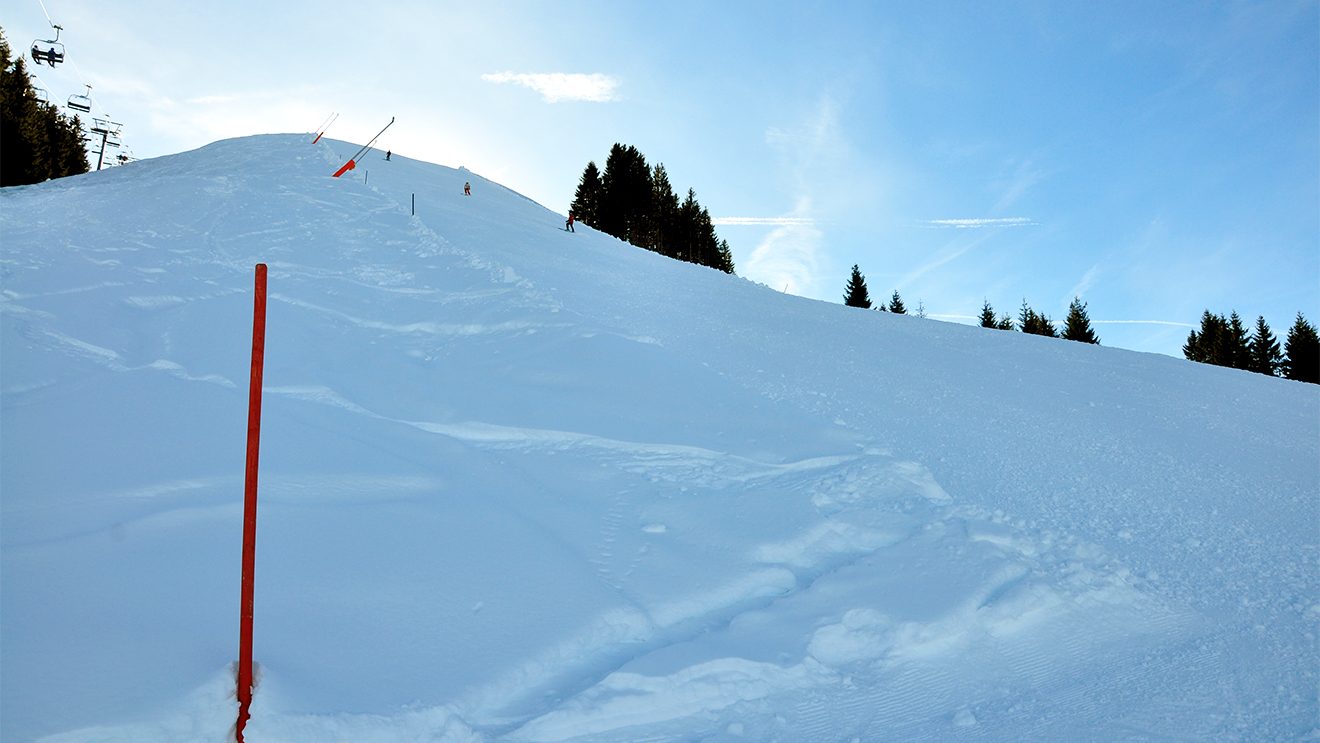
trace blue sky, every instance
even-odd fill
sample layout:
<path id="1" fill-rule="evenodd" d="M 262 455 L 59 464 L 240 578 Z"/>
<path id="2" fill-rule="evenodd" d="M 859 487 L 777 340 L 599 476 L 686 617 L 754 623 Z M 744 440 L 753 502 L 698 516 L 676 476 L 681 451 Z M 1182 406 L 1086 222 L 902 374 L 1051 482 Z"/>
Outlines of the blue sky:
<path id="1" fill-rule="evenodd" d="M 677 188 L 693 187 L 731 244 L 740 275 L 795 294 L 839 302 L 852 263 L 860 264 L 874 298 L 895 291 L 936 318 L 968 323 L 985 301 L 1015 317 L 1023 300 L 1060 322 L 1074 294 L 1085 300 L 1103 344 L 1175 355 L 1203 310 L 1264 317 L 1281 337 L 1298 311 L 1320 321 L 1320 2 L 1186 3 L 573 2 L 501 4 L 404 2 L 364 9 L 360 3 L 103 3 L 51 0 L 43 7 L 64 30 L 69 63 L 37 71 L 53 98 L 64 99 L 90 82 L 96 112 L 124 123 L 124 140 L 138 158 L 170 154 L 234 135 L 311 130 L 333 110 L 341 114 L 328 136 L 364 142 L 393 115 L 399 120 L 380 144 L 401 154 L 471 169 L 565 212 L 583 166 L 621 140 L 666 165 Z M 50 30 L 39 0 L 15 0 L 0 23 L 19 50 Z"/>

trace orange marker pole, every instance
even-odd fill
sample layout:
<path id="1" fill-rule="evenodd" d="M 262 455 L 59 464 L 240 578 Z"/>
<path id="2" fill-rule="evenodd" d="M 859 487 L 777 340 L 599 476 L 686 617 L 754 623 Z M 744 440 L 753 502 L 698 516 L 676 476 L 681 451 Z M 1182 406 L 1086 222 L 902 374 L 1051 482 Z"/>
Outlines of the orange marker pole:
<path id="1" fill-rule="evenodd" d="M 267 265 L 256 264 L 253 331 L 244 502 L 241 590 L 240 642 L 236 694 L 239 706 L 236 728 L 236 743 L 244 743 L 243 730 L 248 719 L 253 689 L 253 670 L 252 651 L 257 488 L 259 445 L 267 295 Z"/>

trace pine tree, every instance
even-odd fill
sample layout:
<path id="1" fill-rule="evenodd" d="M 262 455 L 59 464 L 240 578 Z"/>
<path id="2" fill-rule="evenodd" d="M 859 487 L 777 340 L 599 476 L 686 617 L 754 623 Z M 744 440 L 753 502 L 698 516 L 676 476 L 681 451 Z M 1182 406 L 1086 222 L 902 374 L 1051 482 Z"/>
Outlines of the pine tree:
<path id="1" fill-rule="evenodd" d="M 634 147 L 615 143 L 612 147 L 601 179 L 602 191 L 599 210 L 596 216 L 599 224 L 592 225 L 611 235 L 636 245 L 644 246 L 646 235 L 646 215 L 650 212 L 651 194 L 650 171 L 643 155 Z"/>
<path id="2" fill-rule="evenodd" d="M 585 168 L 576 191 L 570 210 L 577 220 L 588 226 L 597 226 L 598 213 L 602 190 L 602 185 L 599 171 L 595 163 L 591 160 Z"/>
<path id="3" fill-rule="evenodd" d="M 1317 334 L 1317 329 L 1299 312 L 1285 342 L 1284 357 L 1282 367 L 1285 377 L 1292 380 L 1313 383 L 1320 383 L 1320 338 Z"/>
<path id="4" fill-rule="evenodd" d="M 695 262 L 698 239 L 698 230 L 701 208 L 696 199 L 694 190 L 689 188 L 685 199 L 681 205 L 677 216 L 678 238 L 675 257 L 680 260 L 691 262 Z"/>
<path id="5" fill-rule="evenodd" d="M 1272 376 L 1277 376 L 1281 365 L 1282 357 L 1279 344 L 1263 316 L 1258 316 L 1254 331 L 1249 344 L 1249 360 L 1247 368 L 1252 371 Z"/>
<path id="6" fill-rule="evenodd" d="M 67 118 L 55 107 L 37 100 L 23 57 L 12 58 L 8 42 L 0 30 L 0 154 L 0 186 L 23 185 L 86 172 L 90 169 L 81 137 L 81 125 L 77 118 Z"/>
<path id="7" fill-rule="evenodd" d="M 1186 342 L 1183 347 L 1184 356 L 1189 360 L 1202 363 L 1213 363 L 1217 356 L 1217 349 L 1222 346 L 1222 336 L 1226 331 L 1226 319 L 1221 316 L 1212 314 L 1208 309 L 1203 311 L 1200 330 L 1190 331 Z"/>
<path id="8" fill-rule="evenodd" d="M 663 164 L 657 163 L 652 170 L 652 196 L 651 203 L 652 213 L 651 226 L 652 232 L 647 247 L 661 254 L 672 258 L 677 257 L 677 246 L 680 232 L 678 223 L 679 203 Z"/>
<path id="9" fill-rule="evenodd" d="M 1006 313 L 997 317 L 989 302 L 985 299 L 980 317 L 980 326 L 986 328 L 1014 331 L 1014 324 L 1012 319 Z"/>
<path id="10" fill-rule="evenodd" d="M 1023 333 L 1040 335 L 1057 338 L 1058 334 L 1053 322 L 1044 314 L 1038 313 L 1031 308 L 1024 298 L 1019 317 L 1019 325 Z"/>
<path id="11" fill-rule="evenodd" d="M 735 265 L 731 250 L 728 244 L 727 240 L 721 240 L 719 250 L 719 261 L 715 267 L 724 272 L 730 274 L 735 274 Z"/>
<path id="12" fill-rule="evenodd" d="M 1237 369 L 1248 369 L 1250 364 L 1249 336 L 1243 321 L 1236 311 L 1232 311 L 1228 323 L 1225 341 L 1225 353 L 1222 365 Z"/>
<path id="13" fill-rule="evenodd" d="M 1203 313 L 1200 331 L 1191 331 L 1183 348 L 1184 356 L 1190 360 L 1203 363 L 1241 369 L 1249 369 L 1251 354 L 1248 341 L 1248 334 L 1240 317 L 1235 311 L 1228 317 L 1205 310 Z"/>
<path id="14" fill-rule="evenodd" d="M 637 246 L 674 258 L 733 273 L 734 266 L 731 248 L 716 233 L 711 215 L 697 200 L 693 189 L 688 189 L 687 199 L 680 204 L 663 164 L 648 166 L 644 155 L 634 147 L 615 142 L 606 160 L 604 172 L 600 173 L 593 162 L 588 164 L 580 180 L 571 209 L 581 221 L 601 231 Z"/>
<path id="15" fill-rule="evenodd" d="M 713 221 L 706 207 L 700 207 L 697 226 L 697 253 L 695 261 L 697 264 L 709 267 L 718 267 L 719 261 L 719 241 L 713 226 Z"/>
<path id="16" fill-rule="evenodd" d="M 1086 303 L 1081 302 L 1080 298 L 1075 297 L 1069 308 L 1062 337 L 1065 339 L 1099 345 L 1099 339 L 1092 330 L 1089 317 L 1086 311 Z"/>
<path id="17" fill-rule="evenodd" d="M 32 124 L 37 114 L 37 102 L 31 94 L 31 85 L 23 58 L 12 59 L 8 42 L 0 35 L 0 154 L 0 186 L 23 185 L 39 182 L 45 179 L 37 174 L 34 166 L 35 144 L 31 130 Z"/>
<path id="18" fill-rule="evenodd" d="M 893 313 L 902 314 L 906 314 L 906 308 L 897 290 L 895 289 L 888 304 L 888 311 Z"/>
<path id="19" fill-rule="evenodd" d="M 872 305 L 864 276 L 860 271 L 859 266 L 855 263 L 851 270 L 851 274 L 845 289 L 844 302 L 845 306 L 869 309 Z"/>

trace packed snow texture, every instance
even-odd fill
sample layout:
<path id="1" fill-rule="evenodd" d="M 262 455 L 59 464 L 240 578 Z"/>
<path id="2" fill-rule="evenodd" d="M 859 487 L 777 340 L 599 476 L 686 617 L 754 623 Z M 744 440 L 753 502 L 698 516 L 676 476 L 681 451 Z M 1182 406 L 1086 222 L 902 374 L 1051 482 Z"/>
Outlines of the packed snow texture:
<path id="1" fill-rule="evenodd" d="M 341 180 L 328 177 L 357 147 L 293 134 L 226 140 L 192 152 L 0 193 L 2 656 L 0 720 L 5 741 L 218 741 L 232 735 L 253 264 L 270 265 L 256 583 L 255 653 L 260 675 L 247 736 L 253 741 L 386 741 L 1315 739 L 1320 601 L 1320 388 L 1166 357 L 861 310 L 784 295 L 745 280 L 642 251 L 558 215 L 475 173 L 372 152 Z"/>

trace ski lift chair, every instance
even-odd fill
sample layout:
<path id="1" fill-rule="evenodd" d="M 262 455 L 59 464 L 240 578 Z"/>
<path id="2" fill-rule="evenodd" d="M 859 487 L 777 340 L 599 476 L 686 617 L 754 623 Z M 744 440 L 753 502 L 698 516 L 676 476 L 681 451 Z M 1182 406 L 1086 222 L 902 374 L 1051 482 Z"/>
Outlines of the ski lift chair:
<path id="1" fill-rule="evenodd" d="M 69 109 L 86 113 L 91 111 L 91 105 L 90 94 L 91 86 L 87 85 L 87 90 L 86 94 L 80 95 L 76 94 L 70 96 L 66 104 Z"/>
<path id="2" fill-rule="evenodd" d="M 64 62 L 65 56 L 65 47 L 58 39 L 62 26 L 54 25 L 56 32 L 55 39 L 47 40 L 34 40 L 31 49 L 31 56 L 36 64 L 46 63 L 53 68 L 58 64 Z"/>

